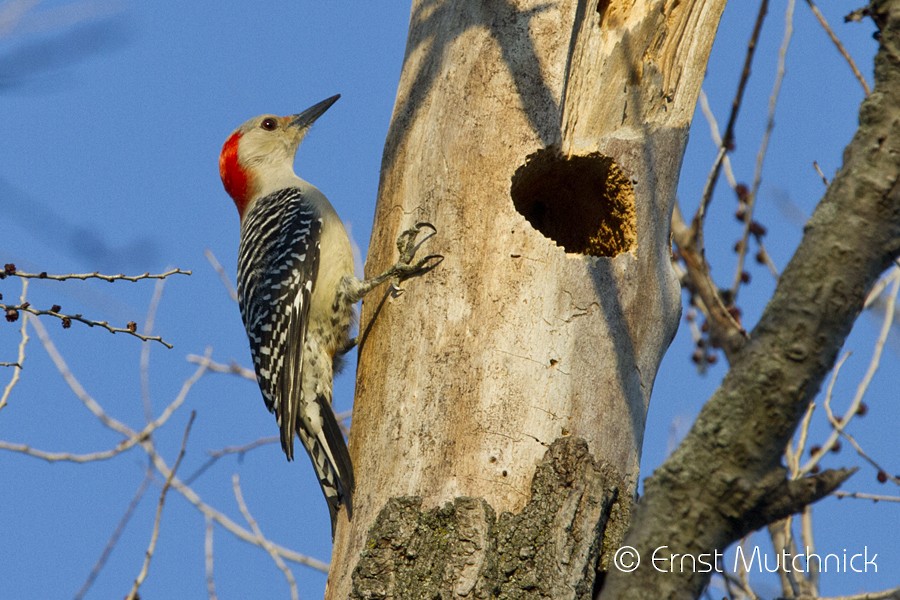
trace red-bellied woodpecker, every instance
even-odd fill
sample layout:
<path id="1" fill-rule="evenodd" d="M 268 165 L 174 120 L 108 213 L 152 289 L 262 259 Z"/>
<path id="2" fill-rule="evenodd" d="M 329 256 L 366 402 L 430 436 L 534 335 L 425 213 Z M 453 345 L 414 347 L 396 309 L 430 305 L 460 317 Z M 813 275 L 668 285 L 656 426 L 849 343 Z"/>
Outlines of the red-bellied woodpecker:
<path id="1" fill-rule="evenodd" d="M 236 204 L 241 220 L 237 286 L 240 310 L 248 336 L 259 385 L 268 410 L 274 411 L 281 435 L 281 445 L 288 460 L 293 460 L 293 437 L 295 431 L 308 452 L 327 502 L 334 532 L 338 508 L 344 504 L 348 518 L 352 515 L 353 470 L 346 444 L 331 407 L 333 374 L 341 355 L 355 344 L 348 336 L 355 303 L 377 285 L 390 279 L 401 280 L 435 267 L 441 257 L 433 255 L 411 264 L 418 245 L 415 238 L 425 223 L 403 233 L 397 241 L 402 259 L 385 273 L 370 280 L 358 280 L 353 274 L 353 258 L 349 238 L 332 205 L 317 188 L 295 175 L 293 168 L 295 154 L 310 126 L 340 97 L 335 95 L 298 114 L 282 117 L 267 114 L 251 119 L 235 130 L 225 142 L 220 157 L 220 174 L 225 188 Z"/>

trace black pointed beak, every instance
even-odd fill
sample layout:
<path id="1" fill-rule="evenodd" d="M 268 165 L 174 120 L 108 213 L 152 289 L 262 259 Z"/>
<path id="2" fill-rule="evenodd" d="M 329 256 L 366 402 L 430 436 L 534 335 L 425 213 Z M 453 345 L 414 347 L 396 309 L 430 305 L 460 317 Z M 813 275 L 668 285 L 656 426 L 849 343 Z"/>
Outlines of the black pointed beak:
<path id="1" fill-rule="evenodd" d="M 292 127 L 296 127 L 300 129 L 305 129 L 312 125 L 318 118 L 340 98 L 339 93 L 318 103 L 298 114 L 292 116 L 290 124 Z"/>

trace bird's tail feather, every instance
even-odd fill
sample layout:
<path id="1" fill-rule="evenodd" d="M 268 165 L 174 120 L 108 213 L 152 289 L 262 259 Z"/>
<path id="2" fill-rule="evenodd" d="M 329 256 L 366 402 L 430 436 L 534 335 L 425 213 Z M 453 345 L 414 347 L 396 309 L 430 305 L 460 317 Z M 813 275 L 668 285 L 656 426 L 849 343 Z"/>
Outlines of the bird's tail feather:
<path id="1" fill-rule="evenodd" d="M 309 437 L 301 426 L 296 431 L 307 449 L 329 509 L 333 537 L 339 508 L 342 504 L 347 512 L 348 521 L 352 516 L 352 496 L 355 485 L 353 469 L 348 450 L 341 430 L 330 405 L 325 398 L 321 397 L 316 399 L 320 406 L 320 412 L 322 416 L 322 429 L 315 438 Z"/>

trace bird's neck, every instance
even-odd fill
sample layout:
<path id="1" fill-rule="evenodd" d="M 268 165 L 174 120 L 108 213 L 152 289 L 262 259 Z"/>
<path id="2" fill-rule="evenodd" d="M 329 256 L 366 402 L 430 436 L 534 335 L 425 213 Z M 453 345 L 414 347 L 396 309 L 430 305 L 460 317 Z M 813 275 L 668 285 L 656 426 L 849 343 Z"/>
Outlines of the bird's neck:
<path id="1" fill-rule="evenodd" d="M 290 188 L 298 188 L 307 196 L 314 188 L 310 184 L 296 175 L 291 166 L 284 166 L 277 168 L 272 164 L 252 170 L 253 186 L 246 197 L 240 201 L 235 199 L 242 220 L 250 212 L 257 201 L 282 190 Z"/>
<path id="2" fill-rule="evenodd" d="M 278 156 L 264 158 L 260 160 L 242 161 L 238 152 L 241 136 L 241 132 L 236 132 L 225 142 L 220 158 L 220 174 L 224 187 L 233 200 L 242 220 L 256 200 L 279 190 L 292 187 L 309 187 L 308 183 L 301 179 L 294 173 L 292 164 L 286 160 L 279 160 Z M 266 160 L 272 157 L 276 160 Z"/>

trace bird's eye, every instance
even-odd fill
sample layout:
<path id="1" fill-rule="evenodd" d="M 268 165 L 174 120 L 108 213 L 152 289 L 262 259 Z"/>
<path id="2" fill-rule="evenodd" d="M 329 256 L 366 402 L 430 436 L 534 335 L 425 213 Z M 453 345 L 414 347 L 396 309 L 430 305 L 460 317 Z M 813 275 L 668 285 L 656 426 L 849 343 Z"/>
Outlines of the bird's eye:
<path id="1" fill-rule="evenodd" d="M 278 124 L 276 119 L 270 117 L 264 119 L 261 124 L 261 128 L 268 131 L 272 131 L 276 129 Z"/>

